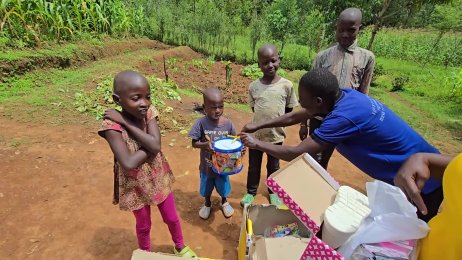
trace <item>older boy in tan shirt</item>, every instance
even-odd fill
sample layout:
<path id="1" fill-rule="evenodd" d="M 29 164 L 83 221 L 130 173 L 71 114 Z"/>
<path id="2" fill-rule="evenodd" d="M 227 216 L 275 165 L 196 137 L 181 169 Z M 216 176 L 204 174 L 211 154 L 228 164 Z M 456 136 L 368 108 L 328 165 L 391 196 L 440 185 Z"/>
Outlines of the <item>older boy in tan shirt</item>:
<path id="1" fill-rule="evenodd" d="M 273 119 L 292 111 L 294 107 L 298 105 L 297 97 L 294 91 L 293 84 L 288 80 L 280 77 L 277 73 L 280 61 L 276 47 L 273 45 L 264 45 L 258 51 L 259 66 L 263 73 L 263 77 L 251 83 L 249 89 L 249 104 L 254 112 L 253 122 L 257 123 Z M 260 180 L 263 152 L 255 149 L 249 149 L 249 167 L 247 179 L 247 192 L 241 201 L 242 206 L 252 203 L 257 192 Z M 273 127 L 275 128 L 261 129 L 255 133 L 255 137 L 259 140 L 275 144 L 282 145 L 285 138 L 284 128 L 280 127 Z M 279 169 L 279 159 L 267 154 L 267 177 Z M 277 196 L 268 189 L 270 196 L 270 203 L 277 205 L 281 205 L 282 203 Z"/>

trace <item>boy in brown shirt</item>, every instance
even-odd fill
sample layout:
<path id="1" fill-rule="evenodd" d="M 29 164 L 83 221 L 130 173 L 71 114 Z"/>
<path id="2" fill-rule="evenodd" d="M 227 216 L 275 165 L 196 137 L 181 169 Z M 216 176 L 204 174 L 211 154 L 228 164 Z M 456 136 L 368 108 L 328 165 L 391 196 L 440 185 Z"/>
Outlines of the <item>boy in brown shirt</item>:
<path id="1" fill-rule="evenodd" d="M 258 60 L 259 66 L 263 73 L 263 77 L 251 83 L 249 89 L 249 103 L 254 113 L 253 122 L 258 123 L 263 121 L 270 120 L 292 111 L 294 107 L 298 105 L 297 99 L 292 82 L 277 75 L 277 71 L 279 67 L 280 61 L 276 47 L 273 45 L 264 45 L 258 51 Z M 263 152 L 253 149 L 249 149 L 249 167 L 247 179 L 247 192 L 241 201 L 241 205 L 250 204 L 254 201 L 254 196 L 256 195 L 260 180 Z M 255 133 L 255 137 L 259 140 L 275 144 L 282 145 L 285 138 L 284 128 L 280 127 L 261 129 Z M 279 169 L 279 159 L 267 154 L 267 177 Z M 277 196 L 268 189 L 270 196 L 270 203 L 277 205 L 281 205 L 282 203 Z"/>

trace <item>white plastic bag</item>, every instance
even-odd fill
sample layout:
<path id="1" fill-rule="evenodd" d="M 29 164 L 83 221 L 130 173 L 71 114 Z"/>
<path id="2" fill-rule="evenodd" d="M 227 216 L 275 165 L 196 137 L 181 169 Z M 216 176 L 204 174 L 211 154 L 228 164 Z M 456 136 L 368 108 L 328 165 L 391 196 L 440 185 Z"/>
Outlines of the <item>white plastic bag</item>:
<path id="1" fill-rule="evenodd" d="M 416 209 L 406 198 L 400 188 L 393 186 L 381 181 L 367 182 L 366 187 L 371 213 L 363 222 L 356 233 L 349 238 L 339 249 L 338 252 L 347 259 L 350 259 L 352 253 L 360 244 L 385 242 L 403 240 L 419 239 L 425 237 L 429 230 L 428 225 L 423 221 L 417 218 Z"/>

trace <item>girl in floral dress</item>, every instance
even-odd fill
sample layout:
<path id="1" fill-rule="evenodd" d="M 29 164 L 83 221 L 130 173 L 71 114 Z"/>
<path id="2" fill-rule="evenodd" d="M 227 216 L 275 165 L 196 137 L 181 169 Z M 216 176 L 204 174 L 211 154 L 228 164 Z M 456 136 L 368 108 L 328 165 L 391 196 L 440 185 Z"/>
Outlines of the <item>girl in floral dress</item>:
<path id="1" fill-rule="evenodd" d="M 151 104 L 150 98 L 151 94 L 149 84 L 145 77 L 134 71 L 123 71 L 115 76 L 113 98 L 115 102 L 122 107 L 122 113 L 112 109 L 105 111 L 104 120 L 98 134 L 107 140 L 114 155 L 114 193 L 113 204 L 119 204 L 121 210 L 132 211 L 136 220 L 136 232 L 140 249 L 151 251 L 150 233 L 151 225 L 150 209 L 151 205 L 157 206 L 165 223 L 168 227 L 175 245 L 173 249 L 175 254 L 186 257 L 195 257 L 196 255 L 189 247 L 184 244 L 181 226 L 176 209 L 172 188 L 174 177 L 167 161 L 161 150 L 160 130 L 157 124 L 158 112 Z"/>

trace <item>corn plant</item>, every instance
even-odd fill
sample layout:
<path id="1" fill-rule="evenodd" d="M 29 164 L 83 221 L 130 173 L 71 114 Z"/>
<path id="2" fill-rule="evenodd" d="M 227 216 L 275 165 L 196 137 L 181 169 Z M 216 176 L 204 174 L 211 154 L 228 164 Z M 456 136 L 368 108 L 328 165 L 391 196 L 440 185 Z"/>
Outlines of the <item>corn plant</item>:
<path id="1" fill-rule="evenodd" d="M 144 14 L 143 6 L 131 5 L 127 2 L 122 0 L 0 0 L 0 36 L 6 36 L 12 41 L 21 41 L 30 46 L 39 44 L 43 40 L 70 40 L 83 33 L 98 34 L 107 34 L 117 36 L 136 35 L 145 33 L 147 25 L 147 20 Z"/>

